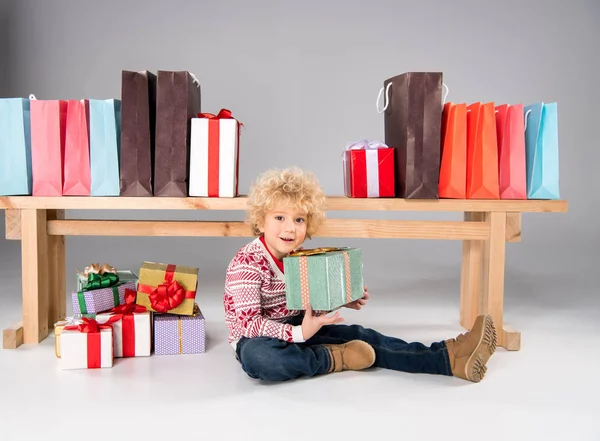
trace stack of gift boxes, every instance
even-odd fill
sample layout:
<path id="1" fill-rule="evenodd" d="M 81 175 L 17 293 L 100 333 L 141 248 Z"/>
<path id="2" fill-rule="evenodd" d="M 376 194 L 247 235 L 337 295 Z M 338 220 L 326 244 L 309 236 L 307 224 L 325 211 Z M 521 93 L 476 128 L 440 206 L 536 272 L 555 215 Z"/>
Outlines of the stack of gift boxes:
<path id="1" fill-rule="evenodd" d="M 61 360 L 63 369 L 97 368 L 112 367 L 114 358 L 134 357 L 155 355 L 196 354 L 205 352 L 205 319 L 196 302 L 198 279 L 198 268 L 150 262 L 144 262 L 140 270 L 139 280 L 132 271 L 119 271 L 108 265 L 93 264 L 77 275 L 77 291 L 72 293 L 73 317 L 55 324 L 55 353 Z"/>

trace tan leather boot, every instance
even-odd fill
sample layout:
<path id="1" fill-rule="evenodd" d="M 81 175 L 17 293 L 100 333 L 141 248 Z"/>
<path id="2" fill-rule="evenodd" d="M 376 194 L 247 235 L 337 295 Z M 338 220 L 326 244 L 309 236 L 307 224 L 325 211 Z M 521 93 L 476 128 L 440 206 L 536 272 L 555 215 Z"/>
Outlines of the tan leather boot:
<path id="1" fill-rule="evenodd" d="M 335 345 L 325 344 L 324 346 L 329 350 L 332 361 L 332 365 L 329 372 L 338 372 L 344 370 L 362 370 L 371 367 L 375 360 L 375 352 L 372 346 L 365 342 L 360 340 L 354 340 L 347 343 Z"/>
<path id="2" fill-rule="evenodd" d="M 446 340 L 451 370 L 454 376 L 474 382 L 479 382 L 483 377 L 487 369 L 485 365 L 496 349 L 497 337 L 493 321 L 490 315 L 482 315 L 477 317 L 471 330 L 464 334 L 461 334 L 454 339 Z"/>

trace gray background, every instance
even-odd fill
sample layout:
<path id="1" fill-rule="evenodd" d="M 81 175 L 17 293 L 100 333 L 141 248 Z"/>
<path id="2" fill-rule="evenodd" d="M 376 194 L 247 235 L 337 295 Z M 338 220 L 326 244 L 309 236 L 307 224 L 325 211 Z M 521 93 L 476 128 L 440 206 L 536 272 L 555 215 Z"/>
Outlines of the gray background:
<path id="1" fill-rule="evenodd" d="M 390 1 L 238 1 L 216 2 L 184 1 L 49 1 L 17 0 L 0 2 L 0 58 L 0 94 L 12 97 L 33 93 L 40 99 L 120 98 L 121 70 L 190 70 L 202 84 L 202 111 L 215 113 L 222 107 L 229 108 L 245 126 L 241 138 L 240 191 L 245 194 L 256 175 L 270 167 L 299 166 L 316 172 L 328 195 L 343 195 L 341 156 L 345 143 L 361 138 L 383 139 L 383 118 L 375 110 L 376 95 L 385 79 L 406 71 L 442 71 L 450 92 L 448 99 L 456 102 L 493 101 L 503 103 L 559 102 L 559 121 L 561 197 L 570 201 L 568 214 L 524 214 L 522 244 L 508 244 L 507 256 L 506 303 L 508 317 L 512 308 L 529 308 L 533 315 L 547 306 L 551 312 L 577 304 L 588 314 L 598 262 L 597 173 L 600 156 L 597 146 L 598 108 L 599 34 L 600 2 L 594 1 L 435 1 L 422 2 Z M 370 240 L 316 239 L 307 245 L 342 244 L 364 247 L 366 281 L 374 295 L 378 292 L 403 297 L 406 302 L 434 299 L 435 293 L 458 299 L 461 242 L 450 241 Z M 144 259 L 199 266 L 202 286 L 211 286 L 210 295 L 220 295 L 227 263 L 247 238 L 67 238 L 69 288 L 73 288 L 75 271 L 94 261 L 137 270 Z M 92 213 L 104 217 L 179 219 L 242 219 L 242 213 L 131 212 Z M 0 239 L 0 276 L 20 277 L 20 243 Z M 396 219 L 459 219 L 457 214 L 406 213 L 374 213 Z M 370 216 L 366 213 L 332 213 L 328 216 Z M 91 213 L 72 211 L 68 217 L 87 217 Z M 0 296 L 18 296 L 17 292 L 0 291 Z"/>

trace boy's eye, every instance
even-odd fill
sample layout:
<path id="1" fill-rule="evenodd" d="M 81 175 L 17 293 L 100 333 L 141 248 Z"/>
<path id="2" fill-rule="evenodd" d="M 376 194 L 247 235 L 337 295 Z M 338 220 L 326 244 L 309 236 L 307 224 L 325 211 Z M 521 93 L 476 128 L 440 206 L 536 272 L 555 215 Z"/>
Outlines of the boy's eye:
<path id="1" fill-rule="evenodd" d="M 284 220 L 283 219 L 283 216 L 279 215 L 277 215 L 276 217 L 275 215 L 275 220 L 280 221 Z"/>
<path id="2" fill-rule="evenodd" d="M 301 223 L 305 222 L 305 219 L 300 217 L 301 218 L 297 218 L 296 221 L 296 222 Z"/>

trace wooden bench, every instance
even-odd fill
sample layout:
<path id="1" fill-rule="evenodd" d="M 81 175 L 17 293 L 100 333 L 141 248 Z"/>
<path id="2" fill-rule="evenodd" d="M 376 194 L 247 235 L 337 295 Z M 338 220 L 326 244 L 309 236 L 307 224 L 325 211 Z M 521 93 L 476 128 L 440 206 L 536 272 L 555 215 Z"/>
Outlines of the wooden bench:
<path id="1" fill-rule="evenodd" d="M 252 237 L 250 227 L 241 221 L 201 221 L 65 219 L 65 210 L 246 210 L 247 197 L 229 198 L 190 198 L 70 197 L 21 197 L 0 197 L 0 209 L 5 208 L 7 239 L 21 240 L 22 260 L 22 319 L 3 331 L 3 347 L 15 348 L 21 344 L 36 344 L 46 338 L 54 323 L 66 316 L 65 236 L 201 236 Z M 503 322 L 503 307 L 506 242 L 519 242 L 521 238 L 521 214 L 528 212 L 567 212 L 568 203 L 562 200 L 419 200 L 393 199 L 354 199 L 343 197 L 328 197 L 327 211 L 386 211 L 453 212 L 464 213 L 464 221 L 344 219 L 328 218 L 316 237 L 463 240 L 460 304 L 460 325 L 469 330 L 477 314 L 487 312 L 493 317 L 498 333 L 498 345 L 508 350 L 520 350 L 520 333 L 508 328 Z"/>

